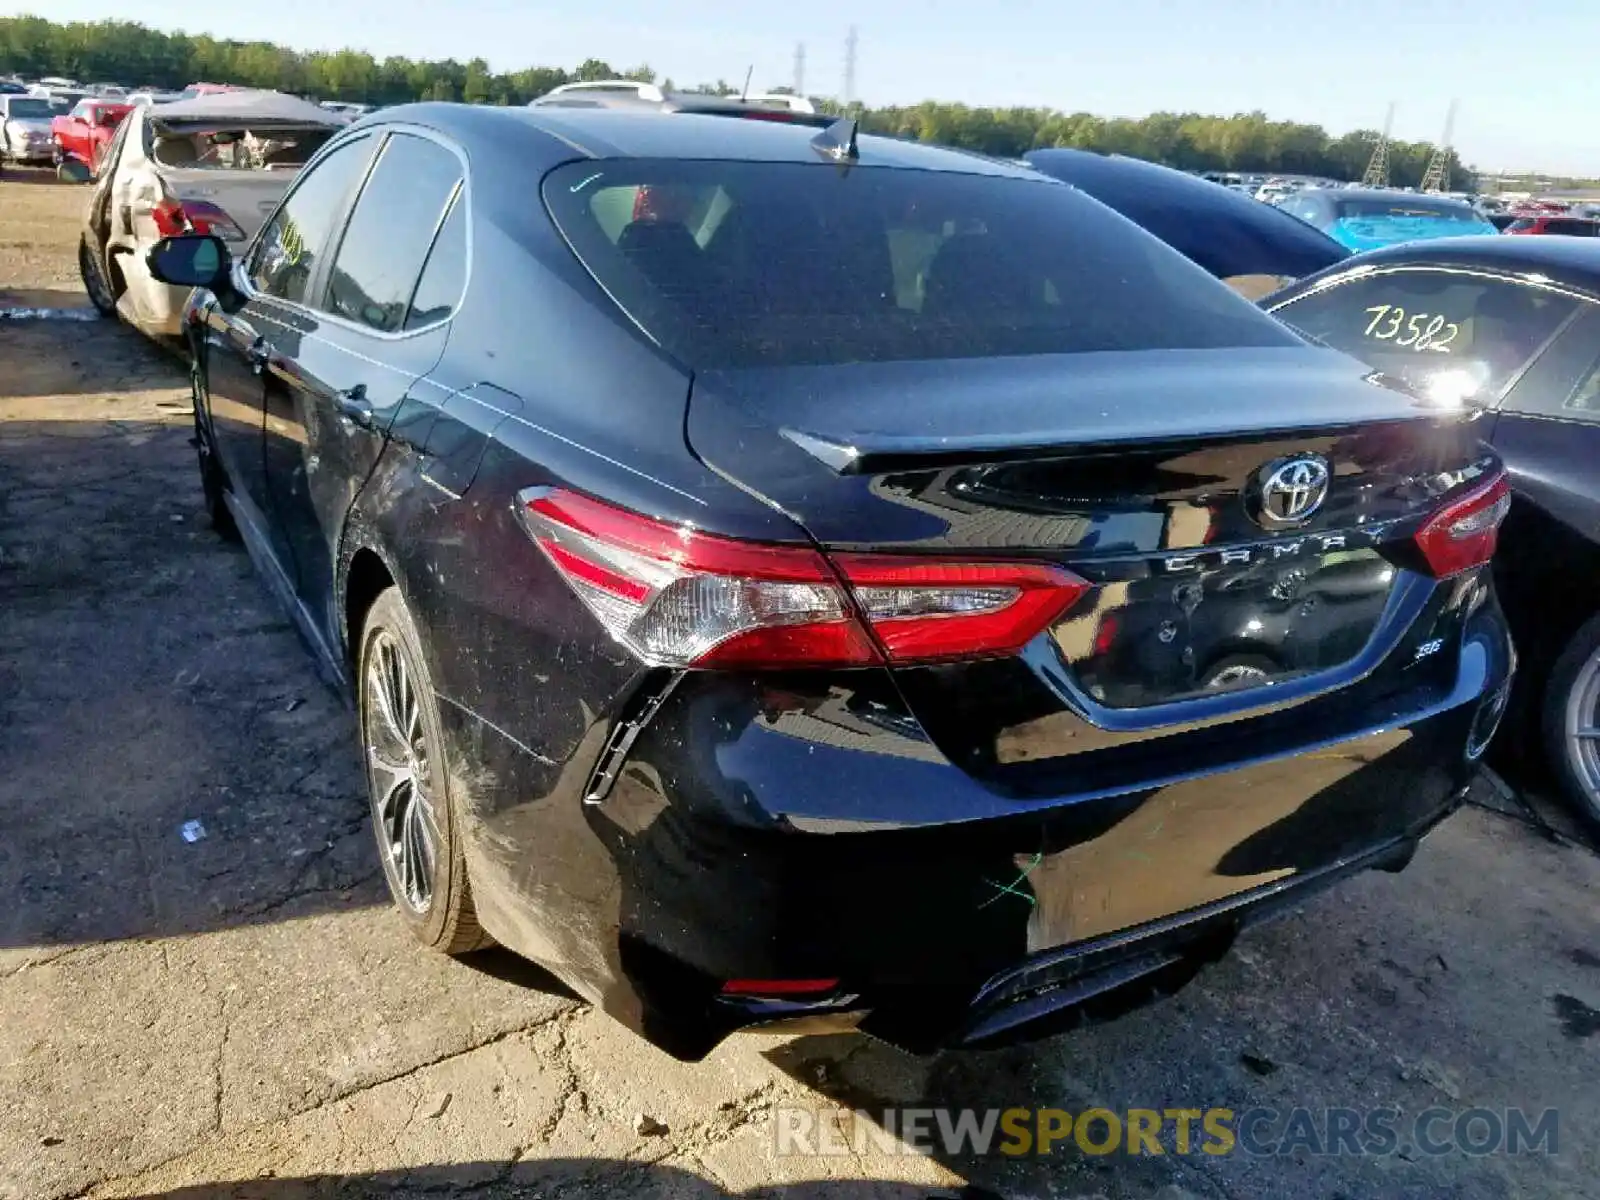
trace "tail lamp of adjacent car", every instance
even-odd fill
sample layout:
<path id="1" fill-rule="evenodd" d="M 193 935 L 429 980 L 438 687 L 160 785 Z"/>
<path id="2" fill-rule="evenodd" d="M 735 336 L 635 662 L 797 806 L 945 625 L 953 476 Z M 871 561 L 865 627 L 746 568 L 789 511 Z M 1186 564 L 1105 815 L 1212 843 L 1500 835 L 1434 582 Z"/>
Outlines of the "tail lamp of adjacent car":
<path id="1" fill-rule="evenodd" d="M 190 199 L 182 201 L 168 197 L 155 205 L 151 214 L 161 237 L 174 237 L 187 233 L 210 234 L 231 242 L 244 241 L 244 231 L 218 206 L 207 201 Z"/>
<path id="2" fill-rule="evenodd" d="M 608 633 L 646 663 L 699 668 L 799 668 L 935 662 L 1013 654 L 1065 612 L 1091 585 L 1066 571 L 1043 563 L 964 561 L 914 556 L 820 552 L 810 547 L 742 541 L 656 520 L 564 489 L 532 489 L 521 495 L 519 511 L 534 542 Z"/>
<path id="3" fill-rule="evenodd" d="M 1511 491 L 1505 474 L 1497 473 L 1464 495 L 1444 505 L 1416 533 L 1415 540 L 1433 574 L 1439 578 L 1447 578 L 1490 561 L 1495 551 L 1499 529 L 1510 509 Z"/>

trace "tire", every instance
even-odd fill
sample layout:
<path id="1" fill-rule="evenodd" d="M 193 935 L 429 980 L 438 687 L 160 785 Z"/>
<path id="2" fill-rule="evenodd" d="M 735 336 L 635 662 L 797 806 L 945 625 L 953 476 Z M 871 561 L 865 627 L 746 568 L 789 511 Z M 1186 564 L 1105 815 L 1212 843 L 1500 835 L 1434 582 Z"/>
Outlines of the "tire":
<path id="1" fill-rule="evenodd" d="M 80 239 L 79 262 L 80 275 L 91 303 L 102 316 L 114 318 L 118 316 L 115 295 L 110 280 L 88 242 L 87 233 Z"/>
<path id="2" fill-rule="evenodd" d="M 416 626 L 396 587 L 389 587 L 373 602 L 361 631 L 357 671 L 358 720 L 374 830 L 384 874 L 394 904 L 414 936 L 425 946 L 456 956 L 493 944 L 479 926 L 473 905 L 443 751 L 442 725 Z M 417 853 L 430 835 L 433 843 L 431 855 Z"/>
<path id="3" fill-rule="evenodd" d="M 1552 769 L 1575 811 L 1595 835 L 1600 836 L 1600 736 L 1581 738 L 1576 735 L 1580 728 L 1593 730 L 1600 725 L 1600 614 L 1583 625 L 1568 643 L 1552 669 L 1544 696 L 1542 718 L 1545 749 Z"/>

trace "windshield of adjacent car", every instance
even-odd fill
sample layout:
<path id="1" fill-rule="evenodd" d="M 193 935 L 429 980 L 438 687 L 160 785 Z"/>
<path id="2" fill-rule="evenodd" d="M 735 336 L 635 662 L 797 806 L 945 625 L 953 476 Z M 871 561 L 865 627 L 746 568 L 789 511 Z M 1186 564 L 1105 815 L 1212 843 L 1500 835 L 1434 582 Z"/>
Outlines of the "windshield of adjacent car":
<path id="1" fill-rule="evenodd" d="M 1390 200 L 1356 199 L 1342 199 L 1336 202 L 1336 216 L 1341 219 L 1421 219 L 1486 224 L 1486 220 L 1466 204 L 1440 200 L 1425 199 L 1421 197 Z"/>
<path id="2" fill-rule="evenodd" d="M 4 115 L 9 119 L 49 119 L 55 115 L 55 111 L 47 100 L 42 99 L 17 97 L 13 96 L 4 101 Z"/>
<path id="3" fill-rule="evenodd" d="M 1293 345 L 1291 334 L 1193 263 L 1074 190 L 1049 180 L 967 173 L 794 163 L 632 160 L 559 167 L 544 182 L 545 201 L 578 256 L 623 309 L 677 358 L 697 367 L 819 364 L 1167 348 Z"/>

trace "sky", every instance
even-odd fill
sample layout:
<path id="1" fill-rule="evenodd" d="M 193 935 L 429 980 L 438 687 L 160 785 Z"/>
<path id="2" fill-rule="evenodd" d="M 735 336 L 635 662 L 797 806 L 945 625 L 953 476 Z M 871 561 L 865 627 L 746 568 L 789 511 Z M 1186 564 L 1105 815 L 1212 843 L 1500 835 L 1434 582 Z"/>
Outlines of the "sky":
<path id="1" fill-rule="evenodd" d="M 1532 170 L 1600 176 L 1600 74 L 1592 66 L 1600 35 L 1600 4 L 1587 0 L 1194 0 L 839 0 L 734 5 L 721 0 L 295 0 L 194 6 L 195 17 L 168 0 L 0 0 L 0 16 L 32 12 L 58 20 L 132 19 L 161 29 L 281 42 L 299 49 L 361 48 L 377 56 L 485 58 L 496 71 L 539 65 L 571 67 L 592 56 L 622 68 L 645 64 L 682 85 L 726 79 L 738 85 L 751 67 L 755 89 L 792 82 L 796 43 L 805 44 L 807 92 L 841 94 L 847 31 L 858 27 L 856 97 L 876 105 L 935 99 L 982 105 L 1034 105 L 1120 117 L 1169 110 L 1224 114 L 1260 108 L 1272 117 L 1321 124 L 1333 133 L 1381 126 L 1389 101 L 1396 102 L 1395 137 L 1432 142 L 1441 137 L 1450 101 L 1459 100 L 1453 141 L 1464 162 L 1487 170 Z"/>

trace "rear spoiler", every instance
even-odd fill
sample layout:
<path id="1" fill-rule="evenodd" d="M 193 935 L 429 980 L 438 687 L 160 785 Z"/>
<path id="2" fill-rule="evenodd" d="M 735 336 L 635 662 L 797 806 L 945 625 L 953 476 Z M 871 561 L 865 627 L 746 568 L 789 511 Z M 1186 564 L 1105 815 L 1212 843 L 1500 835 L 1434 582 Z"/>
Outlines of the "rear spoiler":
<path id="1" fill-rule="evenodd" d="M 1049 440 L 1031 443 L 1015 441 L 1003 435 L 929 439 L 912 436 L 876 435 L 855 438 L 849 443 L 787 427 L 778 430 L 782 437 L 840 476 L 869 475 L 998 462 L 1018 462 L 1033 459 L 1084 459 L 1183 452 L 1199 441 L 1214 446 L 1335 434 L 1349 427 L 1338 424 L 1256 428 L 1218 435 L 1199 431 L 1142 437 Z M 1361 422 L 1364 428 L 1386 425 L 1403 425 L 1430 418 L 1443 425 L 1454 425 L 1471 416 L 1458 411 L 1428 412 L 1420 411 Z"/>

